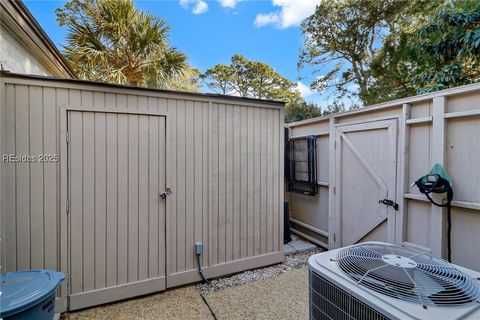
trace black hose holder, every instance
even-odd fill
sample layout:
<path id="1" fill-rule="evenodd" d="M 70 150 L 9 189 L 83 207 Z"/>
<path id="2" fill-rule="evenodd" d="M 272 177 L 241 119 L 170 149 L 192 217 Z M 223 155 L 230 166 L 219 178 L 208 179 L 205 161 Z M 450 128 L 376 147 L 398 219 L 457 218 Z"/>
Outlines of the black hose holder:
<path id="1" fill-rule="evenodd" d="M 447 253 L 448 261 L 451 262 L 451 204 L 453 197 L 453 191 L 452 187 L 453 183 L 453 179 L 448 174 L 440 164 L 435 164 L 430 172 L 413 183 L 418 187 L 419 191 L 427 197 L 431 203 L 439 207 L 447 207 Z M 440 202 L 435 201 L 432 197 L 431 193 L 442 194 L 446 194 L 447 198 Z"/>

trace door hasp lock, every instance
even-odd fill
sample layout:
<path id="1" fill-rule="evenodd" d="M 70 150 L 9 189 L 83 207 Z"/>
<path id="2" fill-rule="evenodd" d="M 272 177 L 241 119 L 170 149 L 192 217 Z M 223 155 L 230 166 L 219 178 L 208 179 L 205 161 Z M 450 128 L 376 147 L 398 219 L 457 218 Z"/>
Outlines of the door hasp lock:
<path id="1" fill-rule="evenodd" d="M 166 199 L 168 195 L 169 196 L 172 193 L 171 188 L 167 187 L 165 191 L 165 192 L 160 193 L 160 197 L 163 199 Z"/>
<path id="2" fill-rule="evenodd" d="M 398 211 L 399 207 L 399 205 L 392 200 L 386 199 L 382 199 L 384 200 L 380 200 L 377 202 L 383 204 L 387 206 L 392 206 L 394 210 Z"/>

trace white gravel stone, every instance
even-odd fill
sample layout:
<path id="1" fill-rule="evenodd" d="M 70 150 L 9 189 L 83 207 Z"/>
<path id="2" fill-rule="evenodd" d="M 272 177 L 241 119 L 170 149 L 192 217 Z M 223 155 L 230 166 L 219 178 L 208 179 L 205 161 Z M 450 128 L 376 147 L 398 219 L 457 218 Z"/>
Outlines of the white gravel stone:
<path id="1" fill-rule="evenodd" d="M 267 267 L 243 272 L 227 277 L 210 280 L 210 284 L 200 284 L 198 286 L 202 294 L 206 294 L 222 290 L 226 288 L 253 282 L 260 280 L 269 279 L 290 271 L 298 269 L 306 265 L 310 256 L 317 253 L 323 252 L 324 250 L 320 248 L 315 248 L 314 250 L 290 255 L 286 257 L 283 263 Z"/>

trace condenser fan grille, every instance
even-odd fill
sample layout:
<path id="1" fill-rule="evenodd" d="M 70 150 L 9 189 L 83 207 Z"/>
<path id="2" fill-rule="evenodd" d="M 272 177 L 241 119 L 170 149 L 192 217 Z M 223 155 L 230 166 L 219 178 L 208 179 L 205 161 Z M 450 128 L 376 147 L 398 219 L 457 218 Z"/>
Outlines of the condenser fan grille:
<path id="1" fill-rule="evenodd" d="M 339 267 L 352 279 L 358 284 L 385 295 L 406 301 L 419 303 L 425 306 L 432 305 L 450 307 L 479 302 L 480 296 L 480 287 L 476 279 L 470 278 L 454 266 L 443 260 L 400 247 L 388 245 L 374 244 L 365 244 L 346 248 L 340 251 L 336 258 Z"/>

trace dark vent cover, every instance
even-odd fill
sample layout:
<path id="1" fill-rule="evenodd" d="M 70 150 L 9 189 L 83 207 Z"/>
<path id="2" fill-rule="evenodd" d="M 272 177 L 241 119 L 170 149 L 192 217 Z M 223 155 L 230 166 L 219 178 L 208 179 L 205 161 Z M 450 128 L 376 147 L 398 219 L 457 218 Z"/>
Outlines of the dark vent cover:
<path id="1" fill-rule="evenodd" d="M 288 190 L 290 192 L 299 193 L 304 195 L 313 196 L 317 195 L 317 181 L 316 136 L 311 136 L 290 139 L 289 144 L 289 154 L 290 158 L 289 163 L 290 169 L 289 173 Z"/>
<path id="2" fill-rule="evenodd" d="M 458 306 L 480 301 L 480 287 L 476 279 L 471 278 L 463 273 L 453 265 L 444 260 L 397 246 L 374 244 L 365 244 L 346 248 L 340 251 L 336 259 L 339 266 L 349 277 L 359 284 L 379 293 L 402 300 L 421 304 L 425 306 L 432 305 L 447 307 Z"/>
<path id="3" fill-rule="evenodd" d="M 338 287 L 311 270 L 309 274 L 311 283 L 310 292 L 310 319 L 315 320 L 337 320 L 341 319 L 348 320 L 389 320 L 391 319 L 356 298 L 348 292 Z"/>

